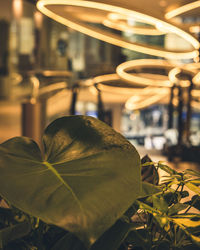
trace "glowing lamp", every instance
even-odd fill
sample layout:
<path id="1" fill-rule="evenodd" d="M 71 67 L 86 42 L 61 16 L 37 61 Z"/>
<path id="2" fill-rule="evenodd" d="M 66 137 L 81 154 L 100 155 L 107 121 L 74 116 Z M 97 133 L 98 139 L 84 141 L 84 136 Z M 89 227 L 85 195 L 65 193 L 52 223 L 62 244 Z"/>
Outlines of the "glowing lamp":
<path id="1" fill-rule="evenodd" d="M 125 48 L 143 53 L 165 58 L 176 59 L 181 59 L 196 58 L 198 55 L 199 43 L 195 37 L 167 21 L 159 17 L 155 17 L 152 15 L 137 11 L 136 12 L 135 1 L 126 1 L 126 5 L 122 1 L 114 0 L 109 5 L 106 0 L 97 1 L 87 0 L 39 0 L 37 3 L 37 8 L 44 14 L 60 23 L 61 23 L 85 34 L 109 43 Z M 174 33 L 186 40 L 192 45 L 193 49 L 189 51 L 173 51 L 158 47 L 135 43 L 127 40 L 121 36 L 92 25 L 95 22 L 104 21 L 109 13 L 114 13 L 121 14 L 127 17 L 134 17 L 141 20 L 142 22 L 150 24 L 154 26 L 158 25 L 161 28 L 166 32 Z M 83 19 L 86 15 L 89 19 Z M 142 10 L 144 6 L 140 6 Z"/>

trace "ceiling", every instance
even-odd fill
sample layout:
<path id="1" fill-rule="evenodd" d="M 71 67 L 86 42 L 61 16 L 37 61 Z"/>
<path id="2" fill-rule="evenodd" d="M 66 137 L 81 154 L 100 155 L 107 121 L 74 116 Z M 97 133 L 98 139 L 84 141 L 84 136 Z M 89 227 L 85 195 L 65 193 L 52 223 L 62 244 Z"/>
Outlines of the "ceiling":
<path id="1" fill-rule="evenodd" d="M 104 2 L 108 4 L 117 4 L 124 7 L 130 7 L 130 6 L 137 11 L 140 11 L 147 14 L 151 14 L 154 16 L 160 17 L 162 18 L 164 14 L 168 11 L 170 11 L 178 7 L 197 1 L 198 0 L 136 0 L 132 1 L 128 0 L 104 0 L 106 1 L 100 0 L 96 0 L 99 2 Z M 190 11 L 186 14 L 183 15 L 185 16 L 200 16 L 199 8 L 192 11 Z M 35 5 L 37 2 L 37 0 L 25 0 Z M 94 2 L 96 1 L 90 0 Z"/>

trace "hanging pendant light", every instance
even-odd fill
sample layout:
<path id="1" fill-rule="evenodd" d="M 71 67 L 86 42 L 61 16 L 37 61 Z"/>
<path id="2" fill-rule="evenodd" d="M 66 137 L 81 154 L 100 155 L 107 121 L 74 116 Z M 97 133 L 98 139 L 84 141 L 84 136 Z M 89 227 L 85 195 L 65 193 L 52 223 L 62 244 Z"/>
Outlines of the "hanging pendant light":
<path id="1" fill-rule="evenodd" d="M 169 11 L 165 14 L 165 18 L 168 19 L 170 19 L 178 16 L 188 12 L 192 10 L 196 9 L 200 7 L 200 1 L 195 1 L 190 3 L 189 3 L 181 6 L 170 11 Z"/>
<path id="2" fill-rule="evenodd" d="M 190 34 L 174 25 L 168 21 L 164 20 L 164 14 L 157 16 L 155 11 L 152 6 L 152 15 L 144 7 L 144 1 L 131 1 L 125 0 L 121 1 L 117 0 L 110 0 L 109 2 L 105 0 L 91 1 L 93 0 L 39 0 L 36 7 L 44 14 L 53 19 L 71 28 L 93 37 L 112 44 L 125 48 L 139 52 L 155 56 L 172 59 L 182 59 L 195 58 L 198 56 L 199 42 Z M 105 29 L 102 24 L 110 13 L 121 14 L 129 18 L 135 18 L 136 20 L 140 20 L 144 23 L 150 24 L 155 27 L 161 29 L 167 33 L 174 33 L 184 39 L 192 45 L 193 49 L 189 51 L 173 51 L 158 47 L 135 43 L 127 40 L 123 37 Z M 142 11 L 138 10 L 139 6 Z"/>

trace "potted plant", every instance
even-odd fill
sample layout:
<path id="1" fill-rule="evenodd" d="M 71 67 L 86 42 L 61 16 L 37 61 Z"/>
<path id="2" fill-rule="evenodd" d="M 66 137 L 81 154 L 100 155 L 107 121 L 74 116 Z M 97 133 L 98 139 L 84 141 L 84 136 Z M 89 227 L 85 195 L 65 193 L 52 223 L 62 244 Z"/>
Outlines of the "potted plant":
<path id="1" fill-rule="evenodd" d="M 82 250 L 86 249 L 97 250 L 136 249 L 158 249 L 162 247 L 186 247 L 182 243 L 176 244 L 177 239 L 184 239 L 191 247 L 198 247 L 199 241 L 199 214 L 188 214 L 190 206 L 199 209 L 199 191 L 200 173 L 193 171 L 187 171 L 183 173 L 179 173 L 160 163 L 145 162 L 142 167 L 147 168 L 163 169 L 168 175 L 167 180 L 159 187 L 141 181 L 141 167 L 139 155 L 134 147 L 124 137 L 102 122 L 94 118 L 85 116 L 69 116 L 57 119 L 46 128 L 43 138 L 44 148 L 40 149 L 34 141 L 25 137 L 16 137 L 9 140 L 0 145 L 0 193 L 6 206 L 0 209 L 1 214 L 0 247 L 5 250 L 12 249 Z M 184 189 L 185 185 L 197 193 L 191 200 L 183 204 L 180 200 L 188 194 Z M 172 184 L 177 185 L 176 190 L 172 189 Z M 177 238 L 178 231 L 182 238 Z M 168 232 L 173 229 L 172 233 L 173 237 Z"/>

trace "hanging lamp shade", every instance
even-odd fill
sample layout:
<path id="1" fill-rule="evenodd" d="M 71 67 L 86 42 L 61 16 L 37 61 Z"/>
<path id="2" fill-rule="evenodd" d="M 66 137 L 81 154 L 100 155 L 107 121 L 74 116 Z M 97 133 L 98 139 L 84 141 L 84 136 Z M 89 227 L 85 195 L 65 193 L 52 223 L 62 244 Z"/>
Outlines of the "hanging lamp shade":
<path id="1" fill-rule="evenodd" d="M 165 14 L 167 6 L 161 7 L 158 0 L 141 0 L 137 1 L 123 0 L 69 0 L 39 0 L 36 7 L 43 13 L 49 17 L 73 29 L 81 32 L 85 34 L 109 43 L 125 48 L 147 54 L 160 57 L 172 59 L 181 59 L 196 58 L 198 55 L 199 43 L 195 37 L 188 32 L 188 30 L 184 30 L 175 25 L 169 20 L 165 19 Z M 114 32 L 117 25 L 121 23 L 122 24 L 127 24 L 134 28 L 134 23 L 139 23 L 148 26 L 150 33 L 158 31 L 158 35 L 165 33 L 174 33 L 184 39 L 191 44 L 191 50 L 186 50 L 178 51 L 170 50 L 160 47 L 150 46 L 146 44 L 133 42 Z M 116 26 L 109 29 L 104 25 L 106 21 L 108 21 Z M 124 25 L 120 30 L 127 29 Z M 111 18 L 115 15 L 115 19 Z M 134 31 L 138 34 L 136 30 Z"/>

